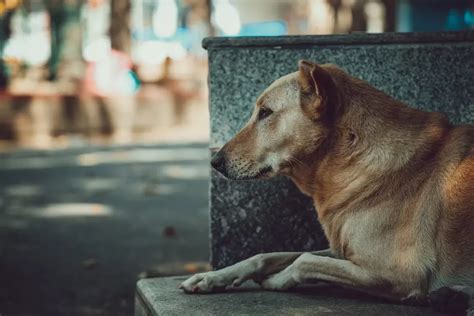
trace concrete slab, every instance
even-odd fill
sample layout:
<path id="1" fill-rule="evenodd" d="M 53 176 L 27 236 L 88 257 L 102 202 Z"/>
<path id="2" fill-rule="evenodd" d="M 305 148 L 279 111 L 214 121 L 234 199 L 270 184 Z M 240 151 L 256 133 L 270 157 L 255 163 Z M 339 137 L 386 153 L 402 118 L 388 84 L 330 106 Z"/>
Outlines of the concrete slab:
<path id="1" fill-rule="evenodd" d="M 366 315 L 424 315 L 441 315 L 431 311 L 429 307 L 401 305 L 394 304 L 360 293 L 327 285 L 318 285 L 299 288 L 289 292 L 272 292 L 261 290 L 253 283 L 249 282 L 237 289 L 233 289 L 227 292 L 203 295 L 199 294 L 191 295 L 183 293 L 177 286 L 187 277 L 169 277 L 167 278 L 145 279 L 138 282 L 136 296 L 135 316 L 176 315 Z"/>

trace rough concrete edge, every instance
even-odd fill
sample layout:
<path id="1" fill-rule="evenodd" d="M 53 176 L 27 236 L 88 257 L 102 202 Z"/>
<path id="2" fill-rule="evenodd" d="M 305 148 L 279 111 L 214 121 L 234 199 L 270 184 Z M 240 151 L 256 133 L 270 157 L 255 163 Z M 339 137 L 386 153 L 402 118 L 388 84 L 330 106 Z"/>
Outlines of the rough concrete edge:
<path id="1" fill-rule="evenodd" d="M 156 315 L 153 310 L 154 310 L 152 306 L 150 306 L 149 302 L 145 299 L 145 295 L 144 294 L 141 290 L 141 288 L 145 282 L 146 283 L 151 282 L 152 279 L 141 279 L 136 282 L 135 298 L 135 316 L 137 316 L 137 306 L 140 302 L 140 306 L 142 310 L 144 310 L 147 316 L 152 316 Z"/>
<path id="2" fill-rule="evenodd" d="M 379 44 L 396 44 L 417 43 L 415 44 L 430 43 L 463 42 L 470 42 L 474 41 L 474 30 L 467 30 L 465 31 L 424 32 L 396 33 L 381 33 L 377 34 L 363 33 L 357 33 L 338 35 L 312 35 L 290 36 L 270 36 L 248 37 L 207 37 L 203 39 L 202 44 L 203 48 L 207 49 L 237 47 L 276 47 L 283 46 L 287 47 L 298 46 L 348 45 Z"/>

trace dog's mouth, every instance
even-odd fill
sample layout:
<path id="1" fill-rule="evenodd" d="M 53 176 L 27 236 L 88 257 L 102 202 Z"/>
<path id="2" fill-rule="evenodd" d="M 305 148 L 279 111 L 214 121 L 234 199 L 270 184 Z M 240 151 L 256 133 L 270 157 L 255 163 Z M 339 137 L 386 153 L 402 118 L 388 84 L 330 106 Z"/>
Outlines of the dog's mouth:
<path id="1" fill-rule="evenodd" d="M 263 168 L 256 174 L 255 179 L 256 177 L 256 179 L 265 177 L 267 175 L 273 171 L 273 168 L 271 166 L 267 166 Z"/>
<path id="2" fill-rule="evenodd" d="M 240 181 L 253 180 L 265 178 L 274 170 L 271 166 L 266 166 L 258 171 L 257 173 L 250 175 L 229 174 L 220 172 L 223 176 L 227 178 L 227 179 Z"/>
<path id="3" fill-rule="evenodd" d="M 251 180 L 262 179 L 267 178 L 267 177 L 273 170 L 274 169 L 270 166 L 266 166 L 258 171 L 256 174 L 248 176 L 240 177 L 237 179 L 235 180 Z"/>

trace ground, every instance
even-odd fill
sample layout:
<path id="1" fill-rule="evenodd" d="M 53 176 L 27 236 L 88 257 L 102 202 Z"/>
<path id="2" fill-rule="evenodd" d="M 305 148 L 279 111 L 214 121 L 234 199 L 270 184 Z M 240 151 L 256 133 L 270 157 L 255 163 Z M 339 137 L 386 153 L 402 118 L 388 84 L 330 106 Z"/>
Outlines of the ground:
<path id="1" fill-rule="evenodd" d="M 144 146 L 102 148 L 72 149 L 60 151 L 23 151 L 0 155 L 0 315 L 132 315 L 134 291 L 139 273 L 158 265 L 208 260 L 208 144 Z"/>

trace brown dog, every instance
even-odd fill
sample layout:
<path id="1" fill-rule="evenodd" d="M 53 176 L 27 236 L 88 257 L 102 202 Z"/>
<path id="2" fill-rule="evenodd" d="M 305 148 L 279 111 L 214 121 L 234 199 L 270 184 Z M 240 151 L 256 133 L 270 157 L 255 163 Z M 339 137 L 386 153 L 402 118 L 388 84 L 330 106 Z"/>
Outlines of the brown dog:
<path id="1" fill-rule="evenodd" d="M 216 154 L 212 161 L 214 167 L 229 179 L 247 179 L 264 178 L 280 174 L 289 176 L 303 192 L 313 198 L 320 222 L 330 243 L 330 249 L 313 253 L 279 253 L 261 254 L 221 270 L 195 275 L 180 285 L 187 292 L 209 292 L 222 289 L 230 285 L 236 286 L 249 279 L 259 281 L 265 289 L 283 290 L 309 281 L 325 281 L 394 299 L 420 298 L 435 290 L 445 286 L 469 292 L 474 285 L 474 126 L 452 126 L 443 114 L 426 112 L 411 108 L 332 65 L 317 65 L 307 61 L 300 61 L 298 71 L 278 79 L 258 98 L 254 112 L 246 126 Z"/>

